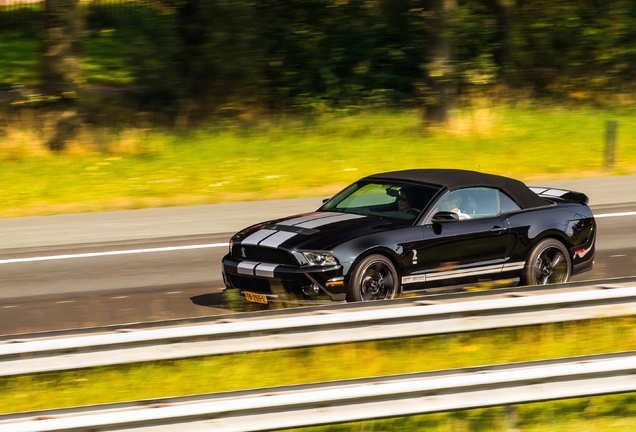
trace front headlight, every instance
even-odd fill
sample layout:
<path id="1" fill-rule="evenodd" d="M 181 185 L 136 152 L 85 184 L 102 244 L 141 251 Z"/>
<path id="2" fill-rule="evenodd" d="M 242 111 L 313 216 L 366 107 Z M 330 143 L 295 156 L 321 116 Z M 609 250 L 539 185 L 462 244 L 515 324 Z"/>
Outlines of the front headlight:
<path id="1" fill-rule="evenodd" d="M 334 256 L 329 253 L 325 252 L 301 252 L 307 261 L 309 265 L 316 266 L 323 266 L 336 265 L 339 263 Z"/>
<path id="2" fill-rule="evenodd" d="M 234 243 L 234 241 L 235 240 L 231 239 L 229 241 L 229 255 L 232 256 L 232 251 Z"/>

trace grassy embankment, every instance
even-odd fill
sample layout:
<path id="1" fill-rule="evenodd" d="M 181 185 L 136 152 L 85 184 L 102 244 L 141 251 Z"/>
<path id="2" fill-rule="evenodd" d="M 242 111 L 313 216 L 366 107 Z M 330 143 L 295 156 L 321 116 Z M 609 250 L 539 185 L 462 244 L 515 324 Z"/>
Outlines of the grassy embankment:
<path id="1" fill-rule="evenodd" d="M 68 154 L 55 156 L 47 152 L 35 118 L 0 121 L 0 217 L 77 212 L 313 196 L 327 196 L 360 177 L 371 173 L 417 167 L 455 167 L 514 176 L 523 180 L 587 177 L 636 173 L 636 112 L 612 112 L 588 109 L 490 107 L 459 111 L 450 128 L 423 135 L 420 130 L 420 121 L 418 112 L 378 112 L 344 116 L 335 114 L 308 122 L 292 119 L 246 123 L 230 123 L 185 132 L 139 128 L 86 130 Z M 616 168 L 610 171 L 604 169 L 604 130 L 606 119 L 619 119 L 619 137 Z"/>

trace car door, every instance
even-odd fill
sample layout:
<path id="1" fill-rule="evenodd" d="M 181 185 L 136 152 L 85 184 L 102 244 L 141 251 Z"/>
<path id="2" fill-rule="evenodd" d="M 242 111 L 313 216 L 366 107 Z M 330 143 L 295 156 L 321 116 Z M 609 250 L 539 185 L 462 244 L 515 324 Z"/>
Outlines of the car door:
<path id="1" fill-rule="evenodd" d="M 412 262 L 408 263 L 407 277 L 403 279 L 404 289 L 408 290 L 410 281 L 419 285 L 423 282 L 430 286 L 454 285 L 498 278 L 501 273 L 504 261 L 512 247 L 514 240 L 510 233 L 510 226 L 506 215 L 501 213 L 497 189 L 480 187 L 462 189 L 450 192 L 439 200 L 437 204 L 424 221 L 421 241 L 413 243 Z M 456 210 L 455 214 L 462 215 L 459 220 L 452 220 L 432 223 L 431 218 L 436 211 L 442 209 L 449 211 Z M 460 208 L 450 209 L 449 204 L 458 202 Z"/>

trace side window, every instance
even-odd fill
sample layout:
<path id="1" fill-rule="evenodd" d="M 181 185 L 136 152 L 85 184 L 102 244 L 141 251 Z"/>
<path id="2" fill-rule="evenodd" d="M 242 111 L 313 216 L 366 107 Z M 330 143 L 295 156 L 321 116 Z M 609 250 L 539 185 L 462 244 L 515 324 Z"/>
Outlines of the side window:
<path id="1" fill-rule="evenodd" d="M 469 219 L 475 216 L 476 205 L 473 196 L 474 188 L 467 188 L 453 191 L 444 196 L 437 204 L 437 211 L 447 211 L 457 213 L 460 219 Z"/>
<path id="2" fill-rule="evenodd" d="M 496 216 L 500 213 L 499 192 L 497 189 L 482 187 L 468 188 L 456 190 L 451 192 L 445 196 L 438 202 L 437 211 L 450 211 L 458 214 L 461 219 L 470 219 Z"/>
<path id="3" fill-rule="evenodd" d="M 520 210 L 520 207 L 509 197 L 504 193 L 500 191 L 499 192 L 499 197 L 501 212 L 504 213 Z"/>

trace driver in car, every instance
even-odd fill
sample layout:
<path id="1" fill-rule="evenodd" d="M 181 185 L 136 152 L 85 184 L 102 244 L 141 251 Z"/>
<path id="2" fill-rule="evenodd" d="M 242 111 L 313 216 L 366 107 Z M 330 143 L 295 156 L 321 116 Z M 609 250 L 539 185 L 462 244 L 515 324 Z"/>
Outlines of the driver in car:
<path id="1" fill-rule="evenodd" d="M 409 195 L 406 191 L 402 190 L 398 196 L 397 199 L 398 211 L 402 213 L 407 213 L 411 207 L 413 201 L 409 196 Z"/>

